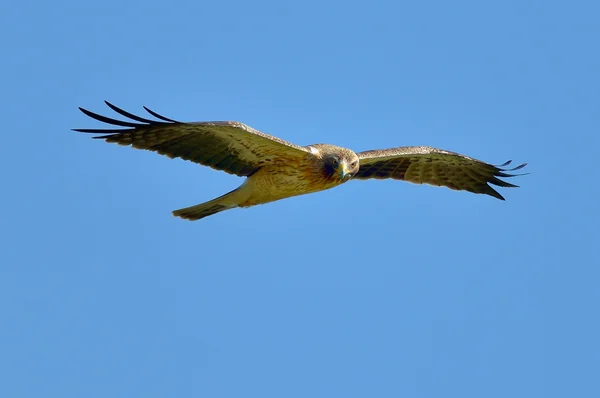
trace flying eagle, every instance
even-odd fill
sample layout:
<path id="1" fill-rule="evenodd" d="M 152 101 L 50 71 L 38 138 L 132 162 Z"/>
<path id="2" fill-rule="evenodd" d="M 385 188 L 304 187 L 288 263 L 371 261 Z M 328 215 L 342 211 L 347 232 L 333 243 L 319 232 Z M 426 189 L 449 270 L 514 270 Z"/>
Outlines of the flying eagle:
<path id="1" fill-rule="evenodd" d="M 132 121 L 123 121 L 110 118 L 79 108 L 86 115 L 98 121 L 120 127 L 113 129 L 73 129 L 78 132 L 102 134 L 93 138 L 146 150 L 154 151 L 172 158 L 180 158 L 232 174 L 247 178 L 243 184 L 233 191 L 205 203 L 173 211 L 173 215 L 190 220 L 197 220 L 229 209 L 259 205 L 295 196 L 329 189 L 353 179 L 385 179 L 390 178 L 420 184 L 428 184 L 480 194 L 486 194 L 504 201 L 502 196 L 487 183 L 502 187 L 517 187 L 498 178 L 519 175 L 505 173 L 523 168 L 526 163 L 510 169 L 504 169 L 511 161 L 495 166 L 457 153 L 425 146 L 412 146 L 360 152 L 328 144 L 315 144 L 307 146 L 299 146 L 261 132 L 240 122 L 226 121 L 185 123 L 166 118 L 144 107 L 147 112 L 159 120 L 151 120 L 131 114 L 105 101 L 111 109 Z"/>

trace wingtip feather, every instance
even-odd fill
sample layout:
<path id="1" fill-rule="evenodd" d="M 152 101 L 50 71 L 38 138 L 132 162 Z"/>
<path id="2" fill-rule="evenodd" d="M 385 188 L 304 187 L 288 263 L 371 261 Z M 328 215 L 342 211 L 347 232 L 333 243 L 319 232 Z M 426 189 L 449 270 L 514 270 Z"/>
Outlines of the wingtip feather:
<path id="1" fill-rule="evenodd" d="M 173 123 L 181 123 L 177 121 L 166 117 L 159 114 L 153 111 L 147 107 L 145 106 L 143 106 L 144 109 L 153 116 L 161 120 Z"/>

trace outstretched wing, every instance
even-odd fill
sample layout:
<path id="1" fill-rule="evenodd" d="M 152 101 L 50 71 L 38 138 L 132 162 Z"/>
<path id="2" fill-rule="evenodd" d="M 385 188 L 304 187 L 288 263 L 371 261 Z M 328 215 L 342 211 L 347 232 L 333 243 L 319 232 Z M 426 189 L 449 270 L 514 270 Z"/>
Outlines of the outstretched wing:
<path id="1" fill-rule="evenodd" d="M 354 178 L 363 179 L 385 179 L 390 178 L 420 184 L 428 184 L 438 186 L 445 186 L 455 190 L 464 190 L 479 194 L 487 194 L 504 201 L 504 198 L 488 184 L 491 184 L 502 187 L 518 187 L 501 180 L 497 177 L 513 177 L 517 175 L 505 173 L 526 167 L 526 163 L 510 169 L 502 169 L 512 162 L 509 161 L 499 166 L 495 166 L 457 153 L 424 146 L 412 146 L 395 148 L 383 150 L 373 150 L 358 153 L 360 161 L 360 169 Z"/>
<path id="2" fill-rule="evenodd" d="M 131 114 L 105 101 L 111 109 L 132 121 L 122 121 L 110 118 L 79 108 L 83 113 L 92 118 L 119 127 L 112 129 L 72 129 L 79 132 L 101 134 L 92 138 L 101 139 L 123 145 L 130 145 L 135 148 L 153 151 L 171 158 L 179 158 L 240 176 L 248 176 L 264 165 L 273 162 L 285 162 L 297 160 L 306 156 L 308 149 L 290 143 L 276 137 L 265 134 L 239 122 L 231 121 L 203 122 L 183 123 L 162 116 L 145 107 L 146 111 L 159 120 L 151 120 Z"/>

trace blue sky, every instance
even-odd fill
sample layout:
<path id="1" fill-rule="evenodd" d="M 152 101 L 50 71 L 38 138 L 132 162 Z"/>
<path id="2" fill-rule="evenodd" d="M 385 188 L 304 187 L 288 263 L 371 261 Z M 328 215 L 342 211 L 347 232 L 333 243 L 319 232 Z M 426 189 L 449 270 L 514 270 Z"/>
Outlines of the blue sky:
<path id="1" fill-rule="evenodd" d="M 0 5 L 0 73 L 4 144 L 0 271 L 0 397 L 155 397 L 176 396 L 235 397 L 532 397 L 599 396 L 598 375 L 600 353 L 598 231 L 600 194 L 596 179 L 600 121 L 599 5 L 591 1 L 315 2 L 119 2 L 108 0 L 101 2 L 5 2 Z M 512 180 L 522 188 L 501 190 L 505 200 L 394 181 L 355 181 L 329 191 L 244 210 L 233 210 L 193 223 L 171 217 L 171 210 L 206 201 L 236 187 L 242 179 L 193 164 L 90 139 L 69 129 L 101 126 L 78 112 L 78 106 L 111 115 L 103 99 L 138 114 L 144 105 L 177 120 L 237 120 L 301 145 L 325 142 L 362 150 L 409 145 L 429 145 L 460 152 L 498 165 L 508 159 L 529 163 L 529 175 Z"/>

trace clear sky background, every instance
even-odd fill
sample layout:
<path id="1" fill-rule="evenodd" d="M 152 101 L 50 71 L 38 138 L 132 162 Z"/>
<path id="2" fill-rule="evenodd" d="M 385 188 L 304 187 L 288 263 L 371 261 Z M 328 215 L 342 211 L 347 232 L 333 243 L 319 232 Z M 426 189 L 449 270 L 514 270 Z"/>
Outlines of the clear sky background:
<path id="1" fill-rule="evenodd" d="M 599 192 L 597 179 L 600 118 L 599 4 L 591 1 L 328 1 L 278 2 L 274 1 L 170 2 L 110 1 L 4 2 L 0 6 L 0 104 L 2 111 L 0 287 L 0 397 L 600 397 Z M 430 145 L 466 154 L 492 163 L 527 162 L 529 175 L 510 180 L 522 188 L 500 190 L 507 200 L 394 181 L 354 181 L 333 190 L 244 210 L 233 210 L 192 223 L 172 217 L 170 211 L 214 198 L 238 186 L 243 179 L 186 162 L 93 140 L 69 129 L 103 127 L 78 111 L 78 105 L 111 116 L 103 99 L 139 114 L 143 105 L 180 121 L 237 120 L 301 145 L 324 142 L 362 150 L 409 145 Z"/>

